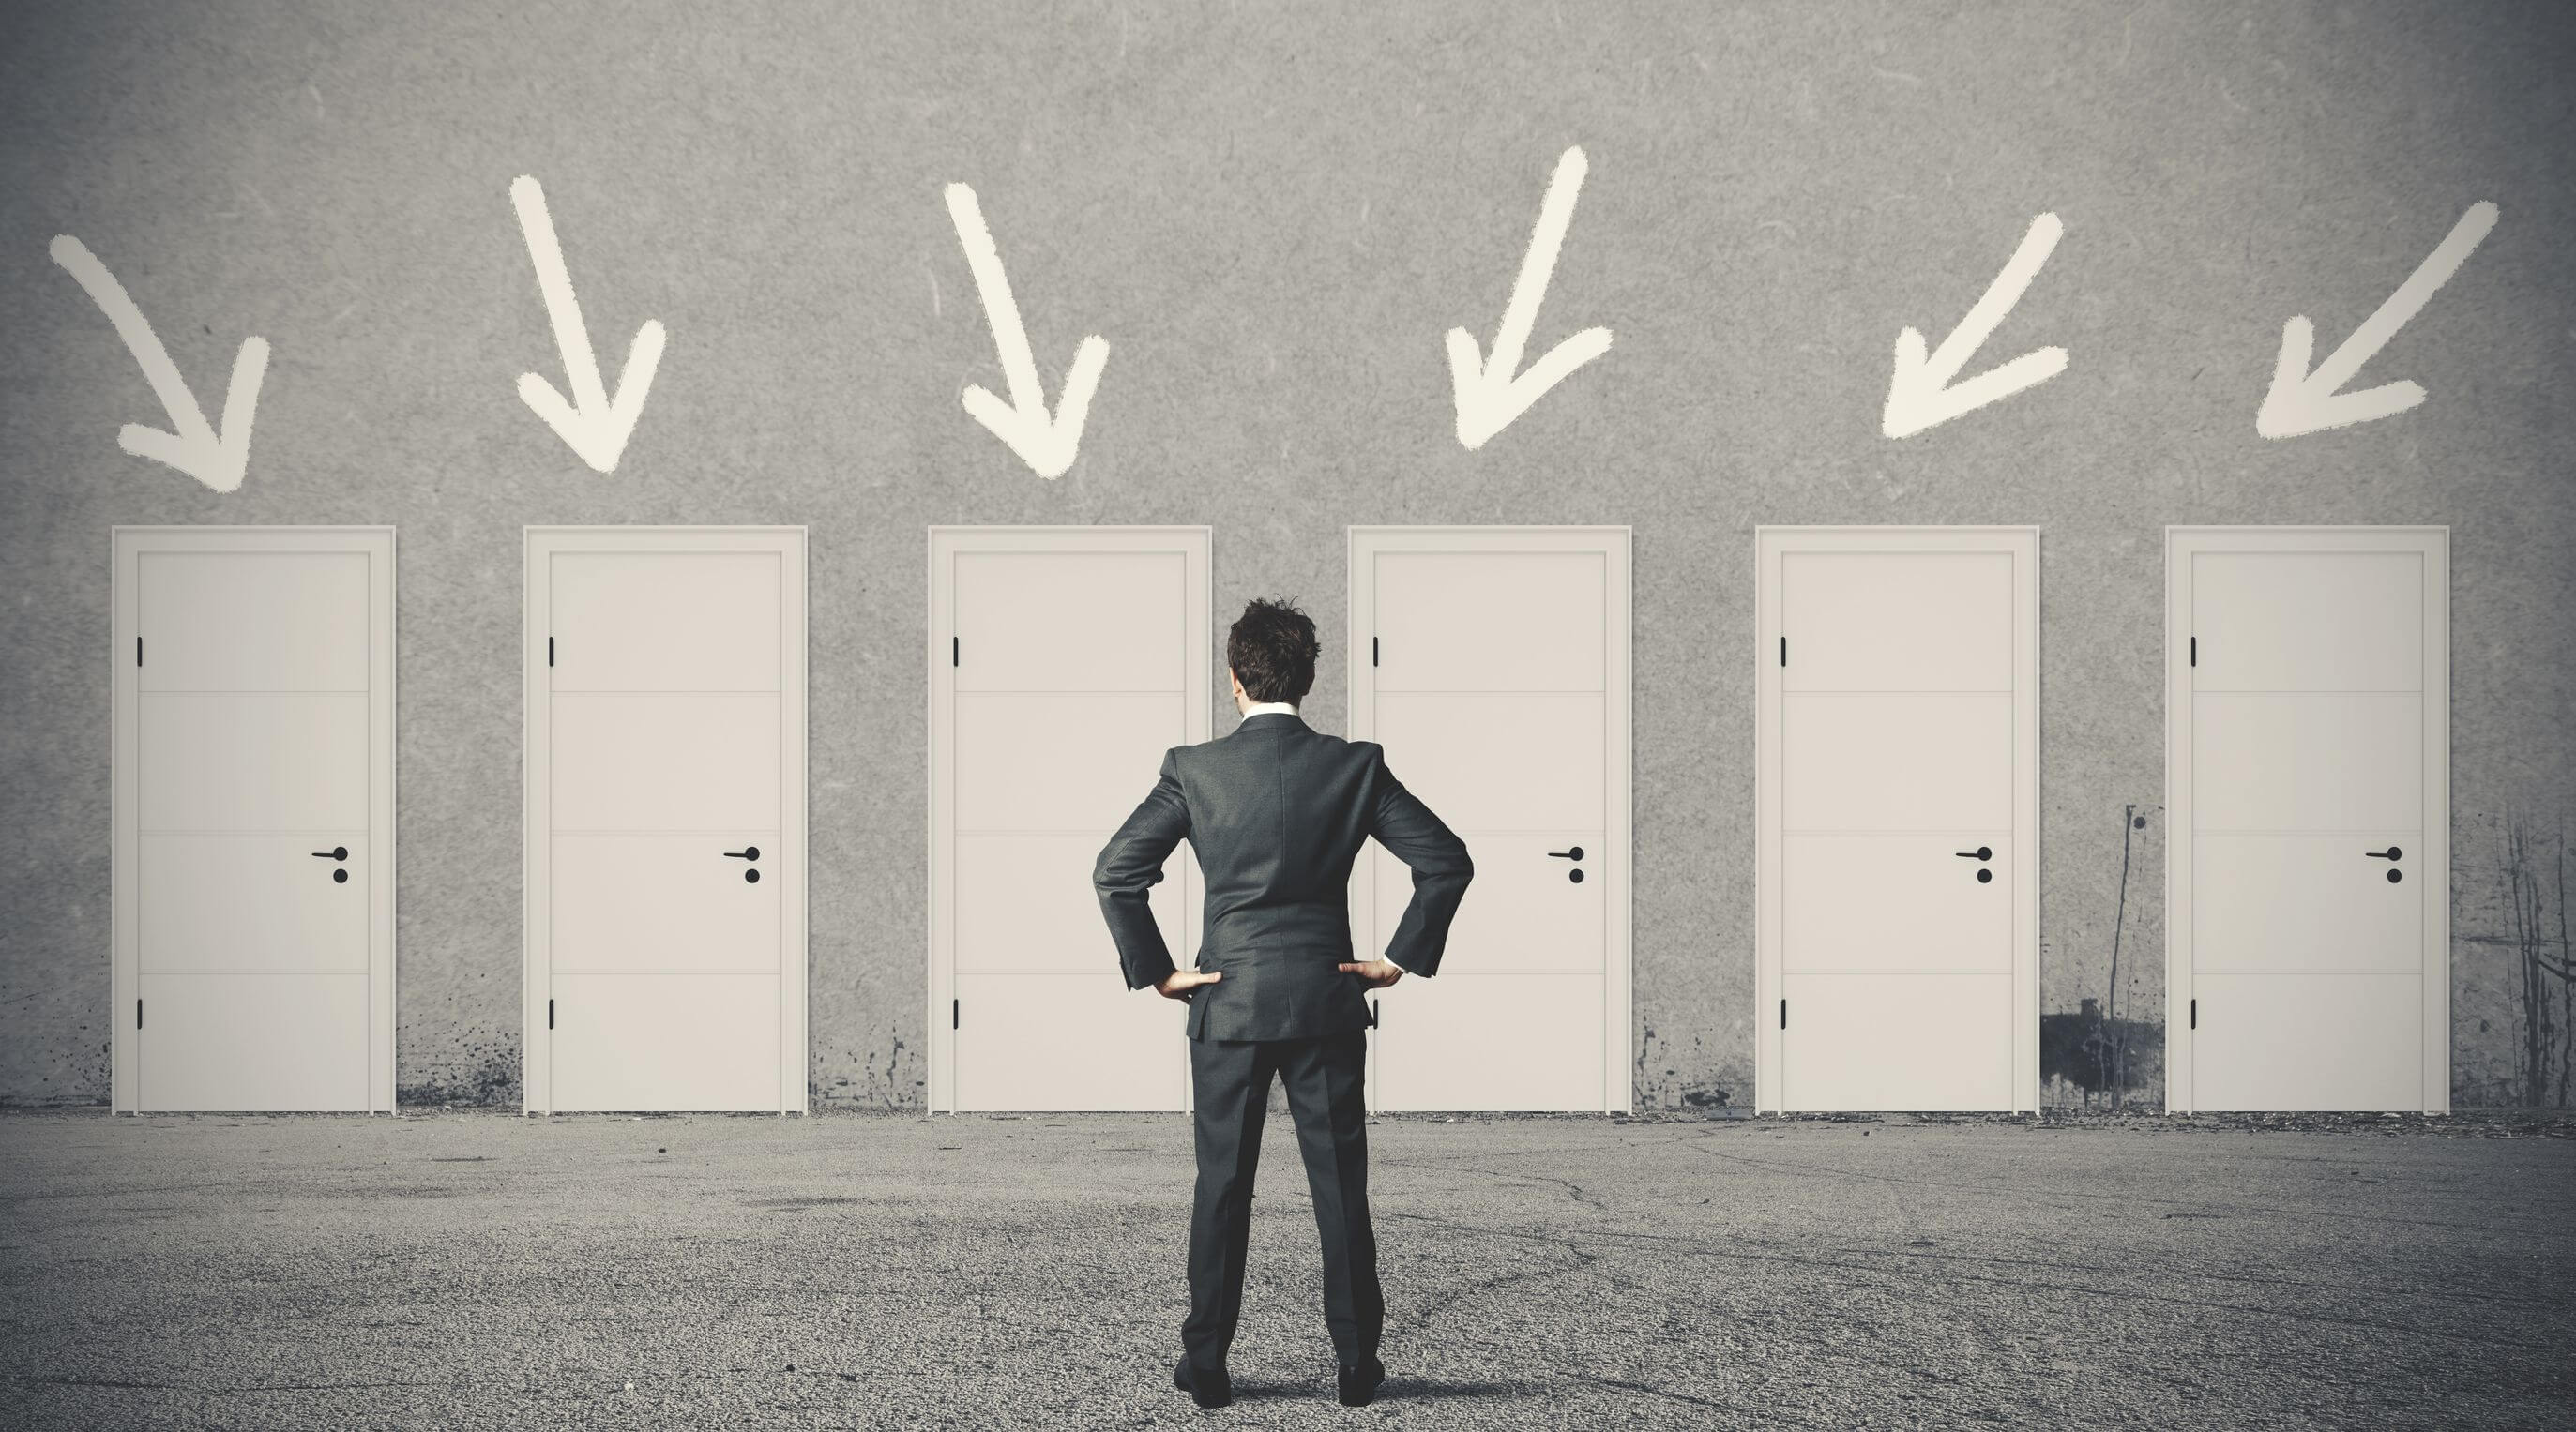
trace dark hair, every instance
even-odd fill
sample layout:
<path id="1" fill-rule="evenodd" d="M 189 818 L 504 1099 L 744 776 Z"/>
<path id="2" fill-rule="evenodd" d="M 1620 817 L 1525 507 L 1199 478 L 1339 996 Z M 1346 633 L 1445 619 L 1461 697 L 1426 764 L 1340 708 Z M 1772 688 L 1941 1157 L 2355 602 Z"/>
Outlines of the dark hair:
<path id="1" fill-rule="evenodd" d="M 1228 663 L 1247 695 L 1256 702 L 1299 702 L 1311 687 L 1321 650 L 1313 621 L 1287 600 L 1252 600 L 1228 632 L 1226 651 Z"/>

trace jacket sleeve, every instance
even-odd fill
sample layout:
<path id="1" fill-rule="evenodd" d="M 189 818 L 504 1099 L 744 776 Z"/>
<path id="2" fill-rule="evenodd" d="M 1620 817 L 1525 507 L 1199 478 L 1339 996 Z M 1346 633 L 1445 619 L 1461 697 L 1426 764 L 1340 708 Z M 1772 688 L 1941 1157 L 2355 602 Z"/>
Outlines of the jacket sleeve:
<path id="1" fill-rule="evenodd" d="M 1410 902 L 1385 952 L 1385 958 L 1412 973 L 1428 977 L 1437 973 L 1451 924 L 1474 871 L 1467 847 L 1443 822 L 1384 767 L 1381 755 L 1368 833 L 1412 870 L 1414 887 Z"/>
<path id="2" fill-rule="evenodd" d="M 1161 880 L 1166 860 L 1189 831 L 1189 819 L 1178 774 L 1176 752 L 1166 752 L 1157 785 L 1104 846 L 1095 863 L 1093 884 L 1118 954 L 1126 984 L 1131 990 L 1156 985 L 1176 967 L 1148 902 L 1148 889 Z"/>

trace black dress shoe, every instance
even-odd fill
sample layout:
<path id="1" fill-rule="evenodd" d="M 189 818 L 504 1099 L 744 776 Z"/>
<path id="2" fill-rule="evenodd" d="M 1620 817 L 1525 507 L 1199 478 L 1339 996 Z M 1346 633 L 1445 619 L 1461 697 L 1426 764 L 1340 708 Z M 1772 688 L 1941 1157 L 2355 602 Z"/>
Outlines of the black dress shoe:
<path id="1" fill-rule="evenodd" d="M 1355 1407 L 1369 1405 L 1387 1374 L 1382 1363 L 1373 1355 L 1360 1364 L 1340 1366 L 1338 1372 L 1338 1398 L 1342 1405 Z"/>
<path id="2" fill-rule="evenodd" d="M 1221 1368 L 1212 1371 L 1193 1368 L 1185 1355 L 1176 1365 L 1173 1380 L 1175 1388 L 1189 1393 L 1200 1408 L 1216 1408 L 1230 1405 L 1233 1399 L 1229 1374 Z"/>

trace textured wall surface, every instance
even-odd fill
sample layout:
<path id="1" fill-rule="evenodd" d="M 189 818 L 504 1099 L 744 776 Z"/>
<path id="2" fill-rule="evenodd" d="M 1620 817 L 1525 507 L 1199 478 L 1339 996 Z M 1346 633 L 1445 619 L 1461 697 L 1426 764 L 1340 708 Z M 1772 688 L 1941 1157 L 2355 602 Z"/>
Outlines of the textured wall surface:
<path id="1" fill-rule="evenodd" d="M 1247 596 L 1287 593 L 1340 633 L 1346 523 L 1625 523 L 1635 527 L 1637 1092 L 1648 1106 L 1751 1102 L 1752 530 L 1757 523 L 2035 523 L 2043 526 L 2043 996 L 2055 1100 L 2107 1098 L 2113 1050 L 2151 1105 L 2162 1087 L 2161 530 L 2166 523 L 2443 523 L 2452 526 L 2458 1097 L 2507 1103 L 2565 1083 L 2564 883 L 2564 822 L 2576 813 L 2576 399 L 2576 11 L 2541 5 L 1064 5 L 33 6 L 0 18 L 0 1100 L 102 1102 L 108 1093 L 108 526 L 117 523 L 393 523 L 400 529 L 400 1085 L 407 1099 L 516 1100 L 519 973 L 519 528 L 528 523 L 802 523 L 811 526 L 812 1075 L 819 1098 L 879 1106 L 919 1101 L 924 967 L 923 527 L 933 523 L 1207 523 L 1220 627 Z M 1574 143 L 1592 167 L 1532 348 L 1600 323 L 1616 344 L 1476 453 L 1456 442 L 1443 332 L 1464 325 L 1489 343 L 1552 165 Z M 131 355 L 46 245 L 76 234 L 119 276 L 209 404 L 246 334 L 275 345 L 243 486 L 228 496 L 117 449 L 120 424 L 164 420 Z M 541 179 L 593 336 L 613 370 L 643 319 L 668 325 L 669 349 L 622 464 L 596 475 L 515 397 L 518 374 L 563 372 L 507 192 L 517 174 Z M 2338 345 L 2480 199 L 2501 205 L 2497 230 L 2354 386 L 2412 377 L 2432 396 L 2402 417 L 2280 442 L 2253 428 L 2289 314 Z M 1113 346 L 1076 465 L 1042 482 L 960 409 L 963 385 L 1005 386 L 940 188 L 971 182 L 1005 259 L 1050 391 L 1085 333 Z M 1897 328 L 1945 336 L 2044 209 L 2067 235 L 1971 372 L 2048 343 L 2072 353 L 2062 377 L 1901 443 L 1877 430 Z M 1345 689 L 1334 651 L 1310 706 L 1339 730 Z"/>

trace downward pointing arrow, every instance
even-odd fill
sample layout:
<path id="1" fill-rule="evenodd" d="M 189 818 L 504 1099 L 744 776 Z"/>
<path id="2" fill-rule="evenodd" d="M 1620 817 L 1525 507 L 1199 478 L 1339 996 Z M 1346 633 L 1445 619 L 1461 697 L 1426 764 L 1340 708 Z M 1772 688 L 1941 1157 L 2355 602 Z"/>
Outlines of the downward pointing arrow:
<path id="1" fill-rule="evenodd" d="M 1011 397 L 1007 404 L 980 385 L 968 385 L 960 396 L 965 409 L 1023 459 L 1042 479 L 1060 477 L 1074 463 L 1090 404 L 1110 350 L 1105 340 L 1096 334 L 1084 338 L 1066 374 L 1057 412 L 1050 417 L 1033 354 L 999 255 L 971 187 L 957 182 L 946 187 L 945 200 L 979 291 Z"/>
<path id="2" fill-rule="evenodd" d="M 518 394 L 595 472 L 612 473 L 640 415 L 667 338 L 660 322 L 647 319 L 636 333 L 614 400 L 607 394 L 541 188 L 535 177 L 523 175 L 513 180 L 510 189 L 573 394 L 570 402 L 536 372 L 521 375 Z"/>
<path id="3" fill-rule="evenodd" d="M 2046 261 L 2064 231 L 2054 212 L 2037 216 L 2003 270 L 1938 349 L 1927 355 L 1925 335 L 1911 327 L 1902 328 L 1896 340 L 1894 368 L 1882 420 L 1883 435 L 1892 439 L 1908 436 L 2033 386 L 2064 371 L 2069 359 L 2061 346 L 2038 349 L 1954 386 L 1950 383 L 2007 316 Z"/>
<path id="4" fill-rule="evenodd" d="M 125 452 L 173 466 L 220 494 L 236 491 L 244 480 L 255 406 L 269 356 L 269 346 L 262 337 L 245 338 L 234 361 L 220 432 L 207 423 L 203 411 L 165 348 L 122 285 L 76 237 L 60 234 L 49 245 L 49 255 L 83 287 L 112 323 L 166 409 L 171 432 L 128 423 L 119 430 L 119 444 Z"/>
<path id="5" fill-rule="evenodd" d="M 1579 146 L 1564 151 L 1553 174 L 1524 259 L 1497 330 L 1490 355 L 1480 356 L 1475 338 L 1465 328 L 1453 328 L 1445 337 L 1452 372 L 1458 441 L 1470 451 L 1478 449 L 1565 377 L 1611 348 L 1612 332 L 1603 326 L 1586 329 L 1561 342 L 1520 375 L 1515 376 L 1566 236 L 1589 162 Z"/>
<path id="6" fill-rule="evenodd" d="M 2257 432 L 2265 438 L 2283 438 L 2387 417 L 2423 403 L 2426 393 L 2416 382 L 2400 380 L 2348 395 L 2338 392 L 2457 271 L 2499 219 L 2498 205 L 2483 201 L 2472 205 L 2438 246 L 2399 287 L 2320 367 L 2308 371 L 2315 340 L 2312 322 L 2302 315 L 2286 320 L 2273 380 L 2257 416 Z"/>

